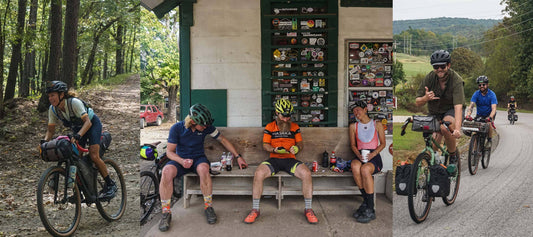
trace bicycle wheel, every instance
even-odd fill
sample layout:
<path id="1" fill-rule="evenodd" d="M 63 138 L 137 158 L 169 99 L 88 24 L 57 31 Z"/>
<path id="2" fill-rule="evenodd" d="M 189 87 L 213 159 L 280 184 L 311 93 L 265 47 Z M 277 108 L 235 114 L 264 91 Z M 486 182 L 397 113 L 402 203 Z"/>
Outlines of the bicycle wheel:
<path id="1" fill-rule="evenodd" d="M 490 147 L 490 148 L 485 147 L 484 151 L 483 149 L 482 159 L 481 161 L 483 169 L 484 169 L 488 168 L 490 160 L 491 152 L 492 143 Z"/>
<path id="2" fill-rule="evenodd" d="M 140 175 L 140 206 L 141 216 L 140 221 L 141 225 L 145 224 L 155 213 L 154 209 L 160 207 L 159 188 L 159 184 L 155 176 L 152 172 L 148 171 L 143 171 Z"/>
<path id="3" fill-rule="evenodd" d="M 64 168 L 57 166 L 47 169 L 42 175 L 39 181 L 37 189 L 37 205 L 38 211 L 41 221 L 48 232 L 54 236 L 70 236 L 75 232 L 79 224 L 81 216 L 81 201 L 79 189 L 76 185 L 72 188 L 68 188 L 65 196 L 65 186 L 66 172 Z"/>
<path id="4" fill-rule="evenodd" d="M 444 203 L 447 205 L 450 205 L 454 203 L 457 197 L 458 192 L 460 183 L 461 169 L 461 160 L 460 155 L 458 150 L 457 149 L 456 153 L 458 157 L 456 165 L 456 170 L 455 174 L 449 177 L 450 181 L 450 192 L 448 196 L 442 198 Z M 446 166 L 450 165 L 450 157 L 448 156 L 445 163 Z"/>
<path id="5" fill-rule="evenodd" d="M 479 136 L 476 134 L 471 137 L 471 138 L 469 146 L 468 159 L 468 168 L 471 175 L 475 175 L 477 173 L 479 160 L 479 152 L 480 148 L 479 143 Z"/>
<path id="6" fill-rule="evenodd" d="M 117 220 L 121 218 L 125 211 L 127 199 L 126 189 L 125 184 L 124 178 L 120 169 L 116 163 L 110 159 L 103 159 L 108 171 L 109 177 L 117 184 L 117 189 L 115 197 L 108 199 L 103 199 L 97 198 L 96 205 L 98 210 L 102 217 L 108 221 L 113 221 Z M 99 192 L 103 189 L 105 182 L 101 176 L 102 175 L 97 175 L 97 188 Z"/>
<path id="7" fill-rule="evenodd" d="M 429 173 L 429 167 L 431 156 L 427 153 L 419 153 L 412 167 L 410 178 L 408 200 L 409 211 L 410 215 L 414 222 L 419 223 L 423 222 L 427 218 L 431 205 L 433 198 L 428 196 L 428 192 L 427 191 L 428 187 Z"/>

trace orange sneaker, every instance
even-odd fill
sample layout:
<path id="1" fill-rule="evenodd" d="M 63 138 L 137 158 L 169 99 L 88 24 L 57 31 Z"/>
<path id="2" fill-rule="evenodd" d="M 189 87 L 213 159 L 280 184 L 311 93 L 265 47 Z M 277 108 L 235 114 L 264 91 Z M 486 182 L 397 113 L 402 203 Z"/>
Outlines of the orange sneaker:
<path id="1" fill-rule="evenodd" d="M 318 222 L 318 220 L 315 214 L 312 209 L 305 209 L 305 211 L 304 212 L 307 219 L 308 223 L 313 224 L 317 224 Z"/>
<path id="2" fill-rule="evenodd" d="M 244 222 L 248 224 L 251 224 L 255 222 L 256 218 L 260 215 L 260 211 L 256 209 L 252 209 L 251 211 L 245 219 Z"/>

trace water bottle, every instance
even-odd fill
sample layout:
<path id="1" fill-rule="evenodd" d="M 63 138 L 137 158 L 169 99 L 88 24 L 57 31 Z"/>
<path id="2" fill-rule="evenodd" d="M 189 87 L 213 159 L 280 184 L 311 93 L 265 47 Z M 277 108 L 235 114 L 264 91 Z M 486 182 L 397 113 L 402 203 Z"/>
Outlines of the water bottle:
<path id="1" fill-rule="evenodd" d="M 73 188 L 75 183 L 77 168 L 75 165 L 71 165 L 69 168 L 69 174 L 68 183 L 67 187 L 69 188 Z"/>
<path id="2" fill-rule="evenodd" d="M 222 160 L 220 160 L 221 164 L 221 170 L 225 170 L 224 169 L 226 166 L 226 154 L 227 153 L 223 152 L 220 159 Z"/>
<path id="3" fill-rule="evenodd" d="M 442 161 L 444 161 L 444 157 L 436 151 L 434 152 L 435 162 L 437 164 L 441 164 L 445 163 Z"/>
<path id="4" fill-rule="evenodd" d="M 324 151 L 322 159 L 322 167 L 327 168 L 329 167 L 329 153 L 328 155 L 327 151 Z"/>
<path id="5" fill-rule="evenodd" d="M 231 171 L 232 170 L 233 154 L 232 154 L 229 152 L 228 152 L 226 160 L 226 169 L 227 171 Z"/>

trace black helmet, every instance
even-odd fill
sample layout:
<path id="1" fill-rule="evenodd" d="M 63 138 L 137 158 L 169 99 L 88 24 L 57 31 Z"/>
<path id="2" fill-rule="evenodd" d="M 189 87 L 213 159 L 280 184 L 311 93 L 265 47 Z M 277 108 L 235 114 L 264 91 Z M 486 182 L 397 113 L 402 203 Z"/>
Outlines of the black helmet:
<path id="1" fill-rule="evenodd" d="M 430 59 L 431 65 L 439 65 L 446 64 L 451 62 L 451 57 L 449 52 L 444 50 L 437 50 L 431 55 Z"/>
<path id="2" fill-rule="evenodd" d="M 365 101 L 361 100 L 360 100 L 358 101 L 357 101 L 353 104 L 350 106 L 350 111 L 354 111 L 352 110 L 356 108 L 356 107 L 367 108 L 367 103 Z"/>
<path id="3" fill-rule="evenodd" d="M 67 84 L 61 81 L 50 81 L 47 83 L 46 92 L 47 94 L 53 92 L 67 92 L 68 90 Z"/>
<path id="4" fill-rule="evenodd" d="M 207 126 L 211 125 L 214 121 L 209 110 L 204 105 L 200 104 L 196 104 L 192 106 L 191 107 L 189 113 L 191 119 L 195 122 L 200 125 Z"/>
<path id="5" fill-rule="evenodd" d="M 483 75 L 481 76 L 479 76 L 476 80 L 477 84 L 484 83 L 488 84 L 489 82 L 489 80 L 487 76 Z"/>

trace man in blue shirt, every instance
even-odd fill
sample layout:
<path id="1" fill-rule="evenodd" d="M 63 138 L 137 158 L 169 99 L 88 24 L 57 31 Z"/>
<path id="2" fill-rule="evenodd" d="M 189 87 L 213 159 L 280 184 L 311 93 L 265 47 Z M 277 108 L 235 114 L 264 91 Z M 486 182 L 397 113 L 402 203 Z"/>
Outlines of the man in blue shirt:
<path id="1" fill-rule="evenodd" d="M 172 126 L 169 133 L 167 148 L 167 156 L 170 160 L 163 168 L 160 184 L 160 196 L 162 208 L 162 218 L 159 227 L 160 231 L 167 231 L 170 226 L 171 217 L 170 206 L 171 197 L 173 190 L 173 181 L 174 177 L 183 175 L 190 172 L 194 172 L 198 174 L 200 181 L 200 186 L 204 199 L 204 208 L 208 224 L 216 224 L 217 218 L 212 205 L 212 181 L 209 173 L 210 167 L 210 163 L 205 154 L 204 149 L 204 139 L 208 135 L 220 142 L 237 160 L 239 168 L 245 168 L 248 166 L 242 156 L 238 153 L 234 147 L 212 124 L 214 120 L 211 115 L 208 109 L 202 104 L 195 104 L 190 108 L 189 113 L 185 120 L 177 123 Z"/>
<path id="2" fill-rule="evenodd" d="M 489 80 L 486 76 L 482 75 L 477 78 L 476 81 L 478 85 L 479 90 L 474 93 L 471 99 L 471 103 L 467 110 L 466 118 L 470 118 L 474 104 L 477 108 L 477 113 L 476 118 L 480 117 L 486 119 L 487 123 L 493 121 L 496 115 L 497 98 L 494 92 L 488 88 L 489 84 Z M 492 129 L 490 125 L 489 128 L 488 139 L 488 144 L 491 144 L 491 139 Z"/>

